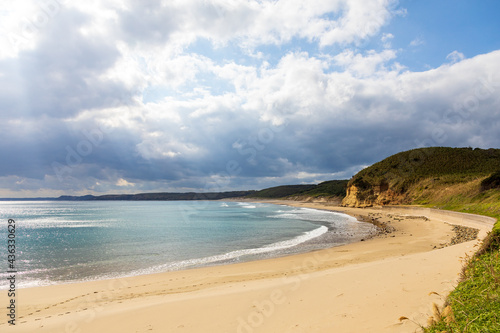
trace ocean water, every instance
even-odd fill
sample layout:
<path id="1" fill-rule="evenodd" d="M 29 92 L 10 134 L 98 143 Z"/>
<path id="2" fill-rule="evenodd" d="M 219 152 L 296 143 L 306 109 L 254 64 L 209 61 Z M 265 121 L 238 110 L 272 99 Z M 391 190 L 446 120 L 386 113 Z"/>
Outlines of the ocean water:
<path id="1" fill-rule="evenodd" d="M 212 265 L 246 261 L 292 254 L 354 242 L 376 231 L 371 224 L 362 223 L 347 215 L 326 211 L 259 203 L 207 201 L 116 201 L 66 202 L 62 201 L 26 202 L 0 202 L 0 245 L 0 252 L 5 257 L 0 272 L 0 289 L 7 289 L 7 228 L 8 218 L 16 220 L 16 251 L 17 287 L 27 287 L 138 275 Z"/>

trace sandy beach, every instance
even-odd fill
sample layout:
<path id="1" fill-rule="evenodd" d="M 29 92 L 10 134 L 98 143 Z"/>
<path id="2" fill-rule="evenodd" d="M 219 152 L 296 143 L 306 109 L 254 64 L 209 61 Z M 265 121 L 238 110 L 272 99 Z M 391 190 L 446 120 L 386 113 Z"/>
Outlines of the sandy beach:
<path id="1" fill-rule="evenodd" d="M 351 244 L 304 254 L 265 260 L 126 278 L 25 289 L 18 290 L 16 326 L 8 326 L 5 314 L 0 323 L 0 332 L 231 332 L 236 333 L 281 332 L 414 332 L 430 317 L 432 303 L 442 304 L 445 297 L 455 286 L 461 270 L 463 257 L 474 252 L 478 240 L 445 247 L 454 235 L 452 224 L 468 226 L 479 229 L 478 239 L 482 239 L 494 224 L 494 219 L 472 215 L 409 207 L 356 209 L 333 206 L 326 203 L 278 202 L 273 203 L 339 211 L 356 217 L 373 218 L 394 228 L 394 232 Z M 4 309 L 8 299 L 6 291 L 0 295 L 0 303 Z M 399 322 L 401 315 L 412 319 Z"/>

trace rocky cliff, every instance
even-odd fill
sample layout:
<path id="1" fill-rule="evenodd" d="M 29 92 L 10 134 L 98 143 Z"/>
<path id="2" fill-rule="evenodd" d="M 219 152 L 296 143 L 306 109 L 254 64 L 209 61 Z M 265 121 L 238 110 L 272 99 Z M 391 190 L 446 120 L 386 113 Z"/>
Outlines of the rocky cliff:
<path id="1" fill-rule="evenodd" d="M 364 207 L 388 205 L 394 205 L 407 203 L 407 196 L 401 193 L 397 193 L 389 188 L 386 184 L 377 184 L 375 185 L 371 185 L 367 188 L 360 189 L 355 185 L 348 185 L 346 197 L 342 201 L 341 205 L 347 207 Z"/>
<path id="2" fill-rule="evenodd" d="M 467 191 L 483 191 L 500 186 L 500 149 L 494 149 L 432 147 L 411 150 L 393 155 L 359 172 L 347 183 L 346 194 L 342 202 L 342 206 L 359 207 L 364 207 L 376 205 L 386 205 L 409 204 L 417 202 L 425 203 L 427 199 L 439 192 L 444 196 L 451 195 L 453 191 L 459 193 L 467 189 Z M 483 180 L 480 187 L 479 182 Z"/>

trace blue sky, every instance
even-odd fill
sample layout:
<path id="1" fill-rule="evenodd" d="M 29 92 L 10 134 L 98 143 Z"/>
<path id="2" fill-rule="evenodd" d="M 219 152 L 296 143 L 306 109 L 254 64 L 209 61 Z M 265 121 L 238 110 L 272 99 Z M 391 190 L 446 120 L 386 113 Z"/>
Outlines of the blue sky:
<path id="1" fill-rule="evenodd" d="M 263 188 L 283 184 L 317 183 L 325 180 L 349 178 L 359 170 L 396 152 L 426 146 L 500 148 L 500 25 L 496 16 L 500 11 L 499 1 L 309 0 L 221 0 L 151 1 L 119 0 L 76 3 L 61 0 L 25 1 L 3 4 L 0 13 L 0 155 L 0 197 L 24 197 L 165 191 L 219 191 Z"/>
<path id="2" fill-rule="evenodd" d="M 497 14 L 500 9 L 500 3 L 494 0 L 476 1 L 459 0 L 455 1 L 445 0 L 441 1 L 417 0 L 400 1 L 400 6 L 405 6 L 408 15 L 396 18 L 382 31 L 393 32 L 395 36 L 394 41 L 394 46 L 407 50 L 400 56 L 400 61 L 413 70 L 420 71 L 440 66 L 445 60 L 447 55 L 454 51 L 462 52 L 468 58 L 500 49 L 500 40 L 498 36 L 500 25 L 497 21 Z M 418 41 L 418 45 L 411 49 L 406 49 L 409 44 L 414 41 Z"/>

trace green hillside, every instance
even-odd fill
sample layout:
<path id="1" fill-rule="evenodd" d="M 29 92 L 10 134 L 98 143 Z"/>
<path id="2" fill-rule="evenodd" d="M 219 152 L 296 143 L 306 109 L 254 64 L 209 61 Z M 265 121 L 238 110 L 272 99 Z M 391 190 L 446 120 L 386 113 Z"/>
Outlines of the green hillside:
<path id="1" fill-rule="evenodd" d="M 332 180 L 330 181 L 326 181 L 321 183 L 317 185 L 313 188 L 302 193 L 301 195 L 313 197 L 338 197 L 342 198 L 346 195 L 346 191 L 348 180 Z"/>
<path id="2" fill-rule="evenodd" d="M 389 157 L 359 172 L 353 179 L 354 181 L 360 179 L 370 182 L 379 182 L 385 180 L 389 182 L 398 183 L 402 187 L 404 183 L 413 183 L 421 178 L 432 177 L 447 176 L 450 180 L 454 180 L 459 182 L 466 178 L 481 176 L 485 176 L 500 170 L 500 149 L 485 149 L 434 147 L 423 148 L 402 152 Z"/>
<path id="3" fill-rule="evenodd" d="M 357 200 L 368 205 L 371 203 L 380 204 L 419 203 L 431 194 L 443 186 L 448 187 L 473 181 L 485 179 L 500 170 L 500 149 L 482 149 L 460 148 L 432 147 L 411 150 L 393 155 L 361 171 L 350 180 L 348 187 L 354 185 L 357 190 Z M 487 184 L 483 184 L 483 189 L 498 187 L 498 174 L 496 180 L 492 179 Z M 378 191 L 384 192 L 390 190 L 388 198 L 380 195 Z M 352 203 L 355 198 L 350 198 Z"/>
<path id="4" fill-rule="evenodd" d="M 249 195 L 248 197 L 257 198 L 269 199 L 273 199 L 284 198 L 289 196 L 298 194 L 316 187 L 316 185 L 284 185 L 282 186 L 272 187 L 258 191 Z"/>
<path id="5" fill-rule="evenodd" d="M 270 199 L 280 199 L 294 197 L 334 197 L 343 198 L 346 193 L 346 187 L 349 180 L 332 180 L 330 181 L 326 181 L 316 185 L 287 185 L 274 187 L 261 190 L 251 194 L 247 197 L 255 198 Z"/>

